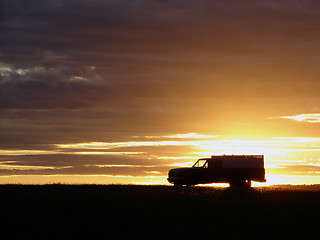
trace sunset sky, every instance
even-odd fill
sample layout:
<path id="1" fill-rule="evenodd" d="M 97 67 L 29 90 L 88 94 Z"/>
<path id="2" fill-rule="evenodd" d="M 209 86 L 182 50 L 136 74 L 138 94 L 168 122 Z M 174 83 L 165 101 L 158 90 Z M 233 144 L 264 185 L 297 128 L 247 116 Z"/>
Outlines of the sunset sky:
<path id="1" fill-rule="evenodd" d="M 190 166 L 199 158 L 219 154 L 265 154 L 267 184 L 303 184 L 320 183 L 320 2 L 316 0 L 243 0 L 72 0 L 1 0 L 0 5 L 0 183 L 137 183 L 166 184 L 167 170 L 179 166 Z"/>

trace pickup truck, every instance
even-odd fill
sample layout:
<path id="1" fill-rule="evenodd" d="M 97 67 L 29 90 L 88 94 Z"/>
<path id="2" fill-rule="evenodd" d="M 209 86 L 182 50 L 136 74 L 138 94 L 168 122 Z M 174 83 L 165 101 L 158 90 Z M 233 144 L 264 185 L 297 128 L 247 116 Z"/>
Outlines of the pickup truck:
<path id="1" fill-rule="evenodd" d="M 238 187 L 242 186 L 247 187 L 251 187 L 251 181 L 266 182 L 264 164 L 264 155 L 212 155 L 211 158 L 202 158 L 197 160 L 192 167 L 186 168 L 176 168 L 169 171 L 167 180 L 175 186 L 179 186 L 184 185 L 188 186 L 192 185 L 212 183 L 229 183 L 231 187 Z"/>

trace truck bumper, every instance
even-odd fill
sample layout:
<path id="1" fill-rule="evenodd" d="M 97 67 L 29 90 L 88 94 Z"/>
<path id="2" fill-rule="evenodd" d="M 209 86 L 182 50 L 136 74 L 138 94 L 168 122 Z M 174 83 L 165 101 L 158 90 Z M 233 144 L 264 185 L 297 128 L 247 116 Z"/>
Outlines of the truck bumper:
<path id="1" fill-rule="evenodd" d="M 171 177 L 167 178 L 168 182 L 170 183 L 174 183 L 177 182 L 175 183 L 183 182 L 185 178 L 183 177 Z"/>

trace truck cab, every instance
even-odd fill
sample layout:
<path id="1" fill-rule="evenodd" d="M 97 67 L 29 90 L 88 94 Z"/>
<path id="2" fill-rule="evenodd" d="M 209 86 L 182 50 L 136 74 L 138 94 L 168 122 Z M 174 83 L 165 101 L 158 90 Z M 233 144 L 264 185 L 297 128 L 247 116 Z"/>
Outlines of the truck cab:
<path id="1" fill-rule="evenodd" d="M 192 167 L 186 168 L 179 168 L 171 169 L 168 174 L 168 182 L 172 183 L 176 186 L 183 185 L 193 185 L 211 183 L 228 183 L 232 186 L 244 186 L 251 187 L 251 181 L 265 182 L 264 155 L 212 155 L 211 158 L 202 158 L 197 160 Z"/>

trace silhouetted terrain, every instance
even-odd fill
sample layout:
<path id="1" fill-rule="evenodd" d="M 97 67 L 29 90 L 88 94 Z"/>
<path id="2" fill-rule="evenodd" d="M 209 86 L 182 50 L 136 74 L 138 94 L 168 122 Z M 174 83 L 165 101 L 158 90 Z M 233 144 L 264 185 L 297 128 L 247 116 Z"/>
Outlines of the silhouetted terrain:
<path id="1" fill-rule="evenodd" d="M 290 238 L 318 239 L 318 219 L 320 211 L 320 185 L 295 187 L 287 186 L 256 188 L 245 190 L 222 188 L 203 187 L 175 188 L 171 186 L 101 185 L 0 185 L 1 227 L 1 233 L 16 239 L 157 239 L 268 239 Z"/>

